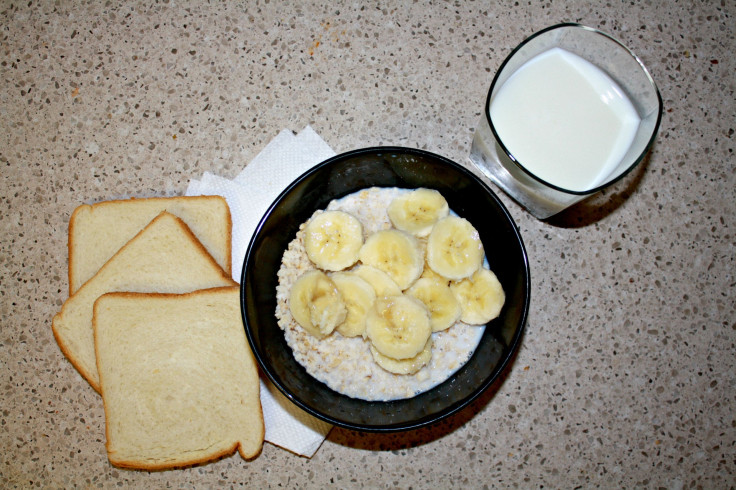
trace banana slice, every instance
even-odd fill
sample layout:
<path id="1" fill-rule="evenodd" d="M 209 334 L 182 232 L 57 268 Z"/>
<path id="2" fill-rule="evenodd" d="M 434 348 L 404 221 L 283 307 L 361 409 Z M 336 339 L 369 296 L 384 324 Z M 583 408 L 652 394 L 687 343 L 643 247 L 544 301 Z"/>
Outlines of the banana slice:
<path id="1" fill-rule="evenodd" d="M 347 316 L 347 309 L 342 297 L 335 284 L 324 272 L 317 270 L 311 270 L 300 276 L 292 286 L 289 299 L 289 307 L 293 317 L 302 328 L 313 336 L 321 339 L 330 334 L 336 327 L 344 322 Z"/>
<path id="2" fill-rule="evenodd" d="M 368 265 L 360 265 L 351 271 L 362 278 L 372 286 L 377 296 L 392 296 L 401 294 L 401 290 L 394 280 L 387 274 L 378 268 Z"/>
<path id="3" fill-rule="evenodd" d="M 413 358 L 423 350 L 432 332 L 428 312 L 425 306 L 419 301 L 412 297 L 403 294 L 398 296 L 378 297 L 373 307 L 369 312 L 366 318 L 366 328 L 364 336 L 368 338 L 373 346 L 382 354 L 391 358 L 399 360 Z"/>
<path id="4" fill-rule="evenodd" d="M 470 276 L 482 266 L 484 251 L 478 232 L 467 219 L 449 216 L 437 222 L 430 233 L 427 244 L 427 263 L 435 272 L 452 280 L 460 280 Z"/>
<path id="5" fill-rule="evenodd" d="M 376 293 L 372 286 L 366 281 L 354 273 L 347 271 L 333 273 L 329 276 L 335 284 L 343 299 L 347 308 L 347 316 L 344 322 L 337 326 L 336 330 L 342 335 L 346 337 L 353 337 L 364 334 L 365 329 L 366 317 L 367 313 L 372 307 L 376 299 Z"/>
<path id="6" fill-rule="evenodd" d="M 357 262 L 359 252 L 364 242 L 362 225 L 358 219 L 351 214 L 341 211 L 325 211 L 314 216 L 306 225 L 304 239 L 306 252 L 309 258 L 318 268 L 329 271 L 339 271 L 351 266 Z"/>
<path id="7" fill-rule="evenodd" d="M 405 293 L 421 301 L 428 309 L 430 316 L 430 322 L 433 332 L 441 331 L 450 327 L 459 319 L 462 312 L 460 304 L 448 285 L 433 279 L 427 278 L 420 278 Z"/>
<path id="8" fill-rule="evenodd" d="M 449 279 L 439 274 L 434 271 L 425 263 L 423 271 L 419 279 L 425 278 L 442 283 L 449 286 L 450 281 Z"/>
<path id="9" fill-rule="evenodd" d="M 424 262 L 424 256 L 417 240 L 412 235 L 396 229 L 380 230 L 369 236 L 360 250 L 359 259 L 364 264 L 373 266 L 381 270 L 390 276 L 402 291 L 410 286 L 422 273 Z"/>
<path id="10" fill-rule="evenodd" d="M 422 188 L 402 194 L 392 200 L 387 209 L 388 216 L 395 228 L 411 233 L 416 236 L 428 236 L 435 222 L 449 215 L 449 205 L 443 196 L 437 190 Z"/>
<path id="11" fill-rule="evenodd" d="M 382 354 L 371 344 L 370 350 L 374 360 L 380 367 L 389 372 L 396 374 L 406 375 L 415 373 L 428 364 L 432 356 L 432 338 L 430 337 L 425 345 L 424 349 L 414 357 L 407 359 L 397 360 Z"/>
<path id="12" fill-rule="evenodd" d="M 505 295 L 502 286 L 493 272 L 486 268 L 482 268 L 470 277 L 458 282 L 452 282 L 449 287 L 462 307 L 461 321 L 473 325 L 481 325 L 487 323 L 499 315 L 505 300 Z"/>

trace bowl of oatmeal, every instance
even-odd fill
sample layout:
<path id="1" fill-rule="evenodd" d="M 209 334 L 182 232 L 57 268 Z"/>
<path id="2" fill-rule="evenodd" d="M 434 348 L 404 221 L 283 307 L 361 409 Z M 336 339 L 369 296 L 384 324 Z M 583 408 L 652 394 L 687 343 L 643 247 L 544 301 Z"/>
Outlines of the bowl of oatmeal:
<path id="1" fill-rule="evenodd" d="M 418 428 L 436 422 L 462 409 L 493 384 L 510 363 L 521 340 L 529 305 L 529 265 L 522 239 L 508 211 L 488 186 L 466 168 L 444 157 L 421 150 L 395 147 L 377 147 L 357 150 L 338 155 L 314 167 L 294 181 L 273 203 L 260 223 L 246 253 L 241 282 L 241 307 L 248 341 L 263 372 L 286 397 L 308 413 L 337 426 L 362 431 L 391 432 Z M 412 197 L 420 191 L 441 197 L 444 207 L 440 222 L 463 221 L 483 247 L 476 268 L 491 276 L 501 294 L 501 301 L 489 316 L 459 313 L 438 327 L 428 302 L 416 291 L 439 277 L 427 266 L 437 245 L 440 225 L 405 230 L 401 219 L 388 212 L 393 203 Z M 375 318 L 362 321 L 374 326 L 356 331 L 353 305 L 353 282 L 373 285 L 372 304 L 401 304 L 423 317 L 422 304 L 431 325 L 414 344 L 420 347 L 403 356 L 384 349 Z M 341 223 L 343 235 L 360 235 L 353 258 L 333 257 L 321 263 L 310 246 L 309 225 L 331 214 L 348 216 L 350 223 Z M 313 326 L 297 305 L 295 291 L 309 287 L 317 290 L 325 284 L 338 285 L 348 309 L 323 309 Z M 403 246 L 404 240 L 420 253 L 421 261 L 396 275 L 385 269 L 393 279 L 390 290 L 373 281 L 372 274 L 384 267 L 375 257 L 388 247 Z M 448 292 L 467 279 L 440 277 Z M 445 232 L 445 240 L 453 240 L 458 231 Z M 342 283 L 349 274 L 353 276 L 344 289 Z M 399 245 L 385 245 L 395 239 Z M 434 267 L 444 273 L 441 264 Z"/>

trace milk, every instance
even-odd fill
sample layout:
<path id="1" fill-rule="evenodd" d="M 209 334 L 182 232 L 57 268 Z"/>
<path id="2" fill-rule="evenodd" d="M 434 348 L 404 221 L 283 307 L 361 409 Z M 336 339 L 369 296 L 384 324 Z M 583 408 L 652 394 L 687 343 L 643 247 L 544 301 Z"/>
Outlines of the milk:
<path id="1" fill-rule="evenodd" d="M 501 141 L 517 162 L 537 177 L 551 184 L 571 191 L 586 191 L 603 183 L 621 161 L 634 139 L 640 120 L 632 104 L 616 83 L 602 71 L 584 59 L 560 48 L 552 48 L 527 61 L 505 82 L 492 98 L 490 106 L 490 118 Z"/>

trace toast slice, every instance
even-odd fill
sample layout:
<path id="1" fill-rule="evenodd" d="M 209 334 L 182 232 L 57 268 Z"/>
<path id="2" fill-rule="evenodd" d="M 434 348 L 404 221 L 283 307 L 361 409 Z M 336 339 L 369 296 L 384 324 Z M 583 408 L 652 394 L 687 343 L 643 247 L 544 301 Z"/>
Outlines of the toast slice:
<path id="1" fill-rule="evenodd" d="M 101 267 L 99 271 L 76 292 L 65 301 L 60 312 L 53 318 L 52 327 L 54 335 L 62 351 L 96 391 L 100 390 L 95 358 L 92 321 L 94 301 L 104 293 L 121 291 L 146 292 L 182 293 L 205 288 L 236 285 L 229 275 L 224 271 L 207 252 L 182 220 L 166 212 L 162 212 Z"/>
<path id="2" fill-rule="evenodd" d="M 239 286 L 195 291 L 187 294 L 112 293 L 101 296 L 94 305 L 94 333 L 106 424 L 106 445 L 109 459 L 115 466 L 151 470 L 158 470 L 201 463 L 231 454 L 237 449 L 244 459 L 254 458 L 261 450 L 265 432 L 259 392 L 259 381 L 256 364 L 246 338 L 239 306 Z"/>
<path id="3" fill-rule="evenodd" d="M 166 211 L 182 219 L 219 265 L 230 275 L 232 271 L 231 243 L 232 225 L 230 211 L 225 199 L 220 196 L 183 196 L 164 198 L 150 198 L 104 201 L 91 205 L 80 205 L 70 217 L 68 242 L 69 264 L 69 279 L 70 295 L 74 293 L 101 268 L 103 264 L 161 212 Z"/>

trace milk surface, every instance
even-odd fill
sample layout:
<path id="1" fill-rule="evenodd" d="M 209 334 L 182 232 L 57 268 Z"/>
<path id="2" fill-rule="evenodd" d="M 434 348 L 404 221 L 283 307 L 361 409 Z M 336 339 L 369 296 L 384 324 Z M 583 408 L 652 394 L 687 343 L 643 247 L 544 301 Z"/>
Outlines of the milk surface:
<path id="1" fill-rule="evenodd" d="M 491 121 L 502 142 L 517 161 L 530 172 L 545 181 L 568 190 L 584 191 L 602 184 L 620 162 L 634 139 L 640 120 L 635 109 L 618 85 L 602 71 L 586 60 L 560 48 L 553 48 L 534 57 L 519 68 L 502 86 L 493 97 L 490 107 Z"/>

